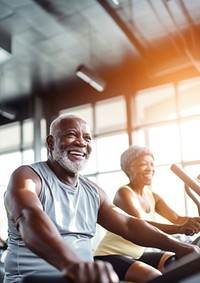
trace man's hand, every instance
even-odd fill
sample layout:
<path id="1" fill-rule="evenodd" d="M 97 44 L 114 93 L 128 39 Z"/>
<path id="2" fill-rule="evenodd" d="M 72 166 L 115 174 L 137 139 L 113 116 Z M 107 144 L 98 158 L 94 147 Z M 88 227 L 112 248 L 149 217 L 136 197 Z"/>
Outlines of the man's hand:
<path id="1" fill-rule="evenodd" d="M 198 246 L 190 244 L 185 244 L 187 243 L 180 242 L 181 244 L 176 251 L 175 250 L 176 256 L 177 258 L 181 258 L 189 254 L 194 254 L 195 256 L 195 254 L 200 256 L 200 248 Z"/>
<path id="2" fill-rule="evenodd" d="M 110 263 L 97 260 L 93 262 L 84 262 L 72 264 L 62 270 L 62 274 L 66 277 L 71 279 L 75 282 L 86 283 L 90 282 L 91 283 L 115 283 L 119 282 L 119 279 L 112 266 Z"/>

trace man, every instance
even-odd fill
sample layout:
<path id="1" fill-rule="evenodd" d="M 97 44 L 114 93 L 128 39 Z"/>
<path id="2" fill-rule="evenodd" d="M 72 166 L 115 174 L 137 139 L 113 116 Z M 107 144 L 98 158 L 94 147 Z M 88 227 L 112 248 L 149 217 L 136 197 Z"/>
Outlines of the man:
<path id="1" fill-rule="evenodd" d="M 8 241 L 8 251 L 5 263 L 5 283 L 19 282 L 22 277 L 30 274 L 45 275 L 63 275 L 79 283 L 92 282 L 118 282 L 118 277 L 110 264 L 99 261 L 93 262 L 92 251 L 90 239 L 94 236 L 97 222 L 106 229 L 140 245 L 158 248 L 175 252 L 178 259 L 192 252 L 200 254 L 198 247 L 176 241 L 142 220 L 129 216 L 110 202 L 105 192 L 95 184 L 79 174 L 86 164 L 92 151 L 92 136 L 87 122 L 79 116 L 65 115 L 54 120 L 50 127 L 50 133 L 47 138 L 47 144 L 49 152 L 48 161 L 35 163 L 29 166 L 22 166 L 15 170 L 10 179 L 5 195 L 5 205 L 8 215 L 9 236 Z M 159 271 L 146 265 L 143 269 L 146 279 L 161 275 Z"/>

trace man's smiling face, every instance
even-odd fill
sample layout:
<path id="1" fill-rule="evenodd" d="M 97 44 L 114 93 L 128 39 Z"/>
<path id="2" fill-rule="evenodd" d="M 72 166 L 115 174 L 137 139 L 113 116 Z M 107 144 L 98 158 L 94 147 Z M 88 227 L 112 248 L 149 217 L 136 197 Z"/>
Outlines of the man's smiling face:
<path id="1" fill-rule="evenodd" d="M 88 124 L 83 120 L 79 118 L 64 119 L 60 121 L 60 128 L 54 137 L 54 143 L 53 158 L 64 168 L 74 173 L 77 173 L 84 168 L 88 160 L 92 150 L 92 136 Z"/>

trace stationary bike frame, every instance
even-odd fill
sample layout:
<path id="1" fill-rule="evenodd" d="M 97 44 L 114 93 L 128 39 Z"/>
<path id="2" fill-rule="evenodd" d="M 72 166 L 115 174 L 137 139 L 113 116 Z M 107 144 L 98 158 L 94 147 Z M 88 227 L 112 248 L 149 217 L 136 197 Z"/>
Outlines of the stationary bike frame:
<path id="1" fill-rule="evenodd" d="M 198 197 L 199 195 L 200 197 L 200 180 L 196 178 L 195 178 L 190 174 L 183 168 L 176 164 L 172 164 L 171 169 L 184 183 L 185 185 L 185 190 L 187 194 L 193 201 L 196 205 L 198 210 L 199 217 L 200 215 L 200 201 Z M 200 237 L 198 237 L 191 243 L 200 246 Z"/>

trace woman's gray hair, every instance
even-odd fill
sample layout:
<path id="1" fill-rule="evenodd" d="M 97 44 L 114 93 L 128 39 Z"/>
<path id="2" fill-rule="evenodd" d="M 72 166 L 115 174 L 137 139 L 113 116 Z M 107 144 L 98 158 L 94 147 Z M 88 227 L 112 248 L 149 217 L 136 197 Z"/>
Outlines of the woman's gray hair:
<path id="1" fill-rule="evenodd" d="M 127 150 L 122 153 L 120 162 L 121 168 L 127 176 L 127 171 L 132 163 L 139 157 L 146 155 L 151 155 L 154 160 L 154 158 L 153 154 L 148 148 L 139 146 L 135 146 L 131 145 Z"/>

